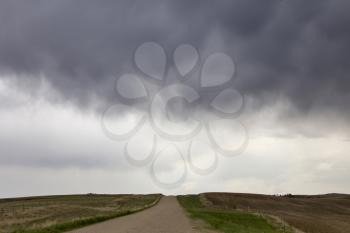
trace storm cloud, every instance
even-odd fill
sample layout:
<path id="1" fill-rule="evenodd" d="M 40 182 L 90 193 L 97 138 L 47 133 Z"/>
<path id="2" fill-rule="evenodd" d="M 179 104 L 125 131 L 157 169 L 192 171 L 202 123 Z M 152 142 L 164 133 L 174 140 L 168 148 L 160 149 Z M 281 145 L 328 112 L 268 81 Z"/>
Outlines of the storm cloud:
<path id="1" fill-rule="evenodd" d="M 209 176 L 198 177 L 192 171 L 184 184 L 169 193 L 213 191 L 234 191 L 276 193 L 290 192 L 297 193 L 349 192 L 349 159 L 350 47 L 350 2 L 346 0 L 225 0 L 218 1 L 204 0 L 117 0 L 1 0 L 0 6 L 0 175 L 11 178 L 15 181 L 0 180 L 0 185 L 5 190 L 0 196 L 85 192 L 163 192 L 145 173 L 151 169 L 131 166 L 123 154 L 125 141 L 117 142 L 108 137 L 101 128 L 101 114 L 117 101 L 144 109 L 143 102 L 126 101 L 123 95 L 142 93 L 135 87 L 117 89 L 116 80 L 126 74 L 135 74 L 141 77 L 150 92 L 159 90 L 175 81 L 180 76 L 172 59 L 178 45 L 191 45 L 197 49 L 199 60 L 189 78 L 180 80 L 193 87 L 206 105 L 217 94 L 200 87 L 197 82 L 201 75 L 202 65 L 212 53 L 225 53 L 233 59 L 236 70 L 233 80 L 219 88 L 235 88 L 245 96 L 239 118 L 249 131 L 249 145 L 242 156 L 220 158 L 217 169 Z M 164 48 L 167 60 L 166 82 L 145 82 L 151 80 L 140 71 L 136 61 L 135 51 L 145 42 L 155 42 Z M 129 145 L 136 144 L 134 154 L 142 157 L 157 135 L 162 148 L 168 143 L 151 124 L 140 130 L 140 139 L 127 141 Z M 175 99 L 166 106 L 176 111 L 170 118 L 181 121 L 190 115 L 193 106 L 182 100 Z M 116 123 L 127 128 L 132 126 L 134 113 L 117 109 Z M 211 112 L 204 107 L 199 113 L 204 122 L 209 119 Z M 221 136 L 220 140 L 234 144 L 231 136 Z M 223 96 L 221 104 L 229 106 L 233 102 Z M 170 163 L 160 167 L 161 172 L 168 169 Z M 156 59 L 152 55 L 148 61 L 152 66 Z M 168 91 L 187 91 L 181 88 Z M 219 77 L 213 75 L 211 83 Z"/>
<path id="2" fill-rule="evenodd" d="M 38 1 L 0 1 L 0 73 L 5 74 L 15 74 L 17 84 L 23 88 L 35 92 L 42 81 L 39 77 L 44 77 L 59 94 L 59 98 L 53 98 L 54 101 L 69 101 L 80 107 L 88 107 L 96 98 L 106 102 L 113 100 L 114 94 L 110 87 L 113 83 L 115 77 L 130 70 L 133 53 L 139 44 L 148 41 L 155 41 L 163 46 L 169 54 L 180 43 L 189 43 L 198 48 L 200 53 L 211 52 L 224 52 L 233 57 L 238 68 L 235 85 L 244 93 L 257 98 L 257 107 L 263 107 L 279 98 L 286 98 L 294 106 L 298 116 L 315 110 L 320 111 L 327 110 L 338 111 L 348 117 L 347 105 L 349 101 L 350 35 L 348 28 L 350 21 L 350 2 L 343 0 L 326 1 L 278 0 L 259 1 L 249 0 L 221 1 L 214 4 L 210 1 L 66 1 Z"/>

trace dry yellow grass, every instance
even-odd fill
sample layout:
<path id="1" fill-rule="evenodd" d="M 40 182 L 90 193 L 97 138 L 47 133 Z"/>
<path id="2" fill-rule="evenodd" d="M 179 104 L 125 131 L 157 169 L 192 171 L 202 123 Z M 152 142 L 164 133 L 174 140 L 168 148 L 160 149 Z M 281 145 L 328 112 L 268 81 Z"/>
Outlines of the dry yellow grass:
<path id="1" fill-rule="evenodd" d="M 276 196 L 252 194 L 217 193 L 207 193 L 202 195 L 207 201 L 207 205 L 218 206 L 216 207 L 231 209 L 238 209 L 252 212 L 256 212 L 276 216 L 291 225 L 307 233 L 350 233 L 350 195 L 335 194 L 306 196 Z"/>
<path id="2" fill-rule="evenodd" d="M 76 195 L 54 196 L 33 197 L 6 199 L 0 199 L 0 233 L 11 232 L 21 229 L 27 230 L 30 229 L 40 229 L 57 224 L 65 223 L 77 220 L 110 215 L 125 211 L 132 211 L 136 209 L 139 209 L 154 202 L 160 195 L 101 195 L 89 194 L 87 195 Z"/>

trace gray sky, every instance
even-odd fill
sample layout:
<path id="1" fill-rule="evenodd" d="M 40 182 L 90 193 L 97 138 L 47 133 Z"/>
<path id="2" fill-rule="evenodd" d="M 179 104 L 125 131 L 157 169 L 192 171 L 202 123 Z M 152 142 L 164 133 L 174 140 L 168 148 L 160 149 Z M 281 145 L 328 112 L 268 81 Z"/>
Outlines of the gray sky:
<path id="1" fill-rule="evenodd" d="M 5 0 L 0 2 L 0 178 L 0 197 L 50 194 L 96 192 L 101 193 L 157 192 L 176 193 L 215 191 L 277 193 L 303 193 L 350 192 L 350 133 L 349 129 L 350 75 L 350 15 L 350 2 L 346 0 L 286 0 L 174 1 L 157 1 L 27 0 Z M 158 137 L 156 155 L 166 154 L 155 168 L 157 175 L 164 180 L 172 180 L 184 167 L 188 168 L 187 177 L 174 189 L 166 189 L 152 180 L 152 161 L 142 166 L 134 166 L 125 158 L 124 147 L 128 140 L 116 141 L 106 136 L 101 127 L 101 117 L 104 111 L 114 104 L 120 103 L 135 109 L 117 110 L 112 122 L 117 129 L 132 127 L 134 119 L 148 112 L 153 96 L 178 81 L 192 88 L 201 97 L 196 119 L 202 122 L 214 122 L 211 108 L 206 107 L 221 90 L 236 88 L 244 98 L 244 107 L 237 119 L 244 124 L 249 133 L 249 146 L 238 156 L 231 157 L 218 155 L 217 167 L 209 174 L 202 176 L 190 169 L 187 151 L 189 141 L 175 143 L 185 158 L 178 157 L 177 151 L 166 151 L 169 142 L 147 122 L 129 144 L 131 152 L 140 157 L 152 149 L 153 135 Z M 211 66 L 207 71 L 203 67 L 213 53 L 225 53 L 233 60 L 235 69 L 233 80 L 209 91 L 199 84 L 205 74 L 209 77 L 207 82 L 217 82 L 228 66 L 221 67 L 217 73 Z M 144 62 L 157 70 L 162 62 L 161 55 L 150 54 L 138 61 L 136 49 L 145 42 L 157 43 L 163 47 L 167 61 L 162 82 L 153 82 L 139 67 Z M 127 100 L 116 86 L 117 79 L 129 73 L 136 74 L 152 97 L 143 101 Z M 193 69 L 182 82 L 172 57 L 178 45 L 191 44 L 199 54 Z M 235 140 L 225 129 L 234 125 L 229 122 L 217 127 L 216 136 L 217 142 L 232 146 Z M 182 119 L 190 116 L 192 107 L 180 101 L 170 106 L 174 118 Z M 210 161 L 210 149 L 194 152 L 197 162 Z M 161 96 L 161 104 L 169 93 L 185 94 L 185 90 L 174 88 Z M 219 104 L 222 108 L 231 107 L 233 100 L 222 97 Z M 154 118 L 164 123 L 164 117 L 158 103 Z M 126 93 L 139 93 L 135 86 L 127 84 L 123 89 Z M 181 64 L 190 64 L 187 56 L 178 56 Z M 196 137 L 207 141 L 203 128 Z M 193 126 L 186 123 L 183 127 L 187 129 Z"/>

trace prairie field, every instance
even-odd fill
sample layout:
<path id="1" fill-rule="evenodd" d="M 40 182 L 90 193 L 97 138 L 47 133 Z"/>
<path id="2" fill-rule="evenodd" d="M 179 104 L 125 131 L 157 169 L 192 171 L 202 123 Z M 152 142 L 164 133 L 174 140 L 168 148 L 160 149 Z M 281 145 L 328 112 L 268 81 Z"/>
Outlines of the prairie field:
<path id="1" fill-rule="evenodd" d="M 285 228 L 279 225 L 278 226 L 273 224 L 267 219 L 261 216 L 255 214 L 237 210 L 229 210 L 222 208 L 218 207 L 214 208 L 205 205 L 203 198 L 199 195 L 186 195 L 184 196 L 178 196 L 178 200 L 182 206 L 186 209 L 189 214 L 189 216 L 196 220 L 199 220 L 205 223 L 204 227 L 212 232 L 235 233 L 294 233 L 290 228 Z"/>
<path id="2" fill-rule="evenodd" d="M 6 233 L 17 232 L 21 233 L 38 232 L 46 233 L 61 232 L 72 229 L 124 215 L 138 211 L 153 205 L 159 200 L 160 195 L 156 194 L 144 195 L 108 195 L 88 194 L 86 195 L 75 195 L 49 196 L 16 198 L 0 199 L 0 233 Z"/>
<path id="3" fill-rule="evenodd" d="M 311 233 L 350 233 L 350 195 L 340 194 L 314 195 L 307 196 L 305 195 L 291 195 L 279 196 L 252 194 L 226 193 L 206 193 L 201 195 L 202 199 L 206 206 L 214 209 L 237 210 L 254 213 L 259 213 L 266 216 L 271 216 L 275 221 L 280 221 L 296 228 L 304 232 Z"/>

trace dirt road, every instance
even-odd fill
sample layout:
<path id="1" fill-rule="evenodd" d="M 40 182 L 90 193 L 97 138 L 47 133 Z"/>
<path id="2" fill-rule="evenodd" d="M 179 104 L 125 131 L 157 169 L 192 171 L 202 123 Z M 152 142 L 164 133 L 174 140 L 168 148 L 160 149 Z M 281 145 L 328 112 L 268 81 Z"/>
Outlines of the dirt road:
<path id="1" fill-rule="evenodd" d="M 197 233 L 201 232 L 194 228 L 182 207 L 179 204 L 176 197 L 163 197 L 157 205 L 143 211 L 104 222 L 69 232 L 72 233 Z"/>

